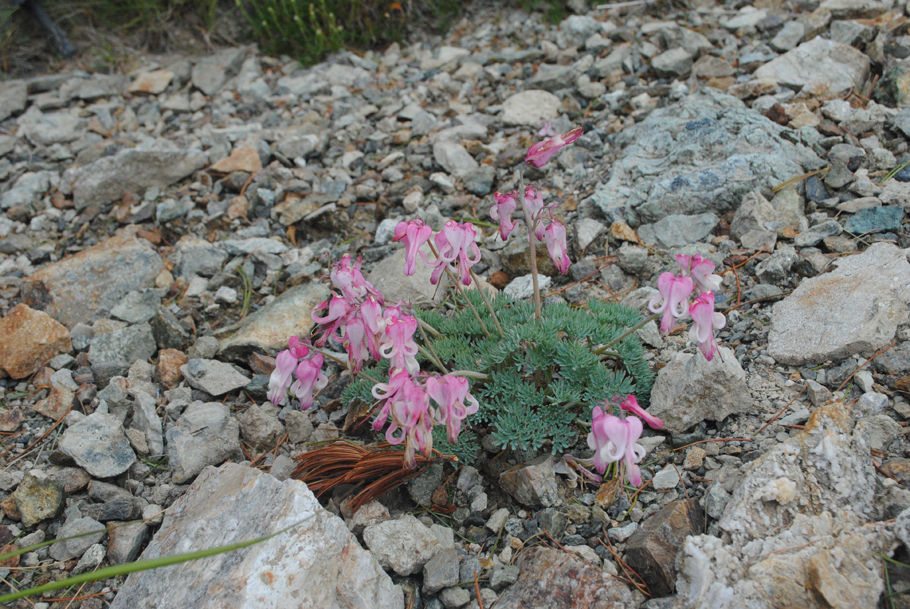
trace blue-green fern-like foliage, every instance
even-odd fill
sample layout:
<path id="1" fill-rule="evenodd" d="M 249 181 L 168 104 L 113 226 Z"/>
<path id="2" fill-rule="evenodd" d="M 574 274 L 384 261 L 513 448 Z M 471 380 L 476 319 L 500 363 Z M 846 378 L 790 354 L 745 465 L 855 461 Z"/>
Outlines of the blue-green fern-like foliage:
<path id="1" fill-rule="evenodd" d="M 635 394 L 639 402 L 646 406 L 654 376 L 644 359 L 644 350 L 635 332 L 612 346 L 608 354 L 598 356 L 593 349 L 611 342 L 641 320 L 639 312 L 618 304 L 591 300 L 579 307 L 560 303 L 544 306 L 540 323 L 534 320 L 533 305 L 528 302 L 516 302 L 502 295 L 493 298 L 492 304 L 505 334 L 499 338 L 489 312 L 478 293 L 472 291 L 467 294 L 491 335 L 485 336 L 473 312 L 467 306 L 448 316 L 434 312 L 416 311 L 419 317 L 442 334 L 439 338 L 430 337 L 426 347 L 438 356 L 450 370 L 472 370 L 490 375 L 490 380 L 471 380 L 471 392 L 481 405 L 478 412 L 465 421 L 465 429 L 454 447 L 446 441 L 443 427 L 434 436 L 434 446 L 442 452 L 455 455 L 463 462 L 472 462 L 479 449 L 476 431 L 488 427 L 496 444 L 503 448 L 534 452 L 548 446 L 554 455 L 574 447 L 582 428 L 576 420 L 589 421 L 592 408 L 612 398 Z M 370 401 L 370 382 L 360 377 L 347 388 L 344 398 Z M 375 378 L 386 378 L 387 372 L 378 369 L 366 371 Z M 429 371 L 433 364 L 422 359 L 421 368 Z"/>

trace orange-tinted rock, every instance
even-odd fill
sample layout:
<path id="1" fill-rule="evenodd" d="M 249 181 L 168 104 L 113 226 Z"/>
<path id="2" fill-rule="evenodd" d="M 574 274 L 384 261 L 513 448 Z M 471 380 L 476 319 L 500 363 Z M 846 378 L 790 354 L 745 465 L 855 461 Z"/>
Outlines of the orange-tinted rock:
<path id="1" fill-rule="evenodd" d="M 159 351 L 159 356 L 156 370 L 159 379 L 167 387 L 172 388 L 176 386 L 182 378 L 180 367 L 188 362 L 188 356 L 180 350 L 167 348 Z"/>
<path id="2" fill-rule="evenodd" d="M 24 304 L 19 303 L 0 322 L 0 358 L 0 365 L 12 378 L 19 379 L 27 377 L 37 371 L 54 356 L 71 349 L 69 334 L 67 329 L 44 312 L 35 310 Z"/>
<path id="3" fill-rule="evenodd" d="M 135 93 L 158 94 L 166 90 L 174 76 L 172 71 L 165 69 L 160 69 L 139 74 L 128 89 L 128 93 Z"/>
<path id="4" fill-rule="evenodd" d="M 220 160 L 211 167 L 211 170 L 220 173 L 230 173 L 236 171 L 242 171 L 250 173 L 254 173 L 262 169 L 261 162 L 258 153 L 255 148 L 242 146 L 235 148 L 229 156 Z"/>

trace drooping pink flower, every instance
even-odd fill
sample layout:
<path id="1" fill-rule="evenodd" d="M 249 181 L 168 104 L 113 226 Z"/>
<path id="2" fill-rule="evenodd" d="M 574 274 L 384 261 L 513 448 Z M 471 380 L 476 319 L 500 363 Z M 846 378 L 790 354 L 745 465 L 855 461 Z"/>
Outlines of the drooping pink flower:
<path id="1" fill-rule="evenodd" d="M 411 374 L 416 374 L 420 367 L 415 357 L 418 347 L 413 337 L 418 325 L 417 319 L 409 315 L 392 315 L 386 322 L 384 333 L 379 345 L 380 355 L 390 360 L 390 367 L 394 370 L 406 370 Z"/>
<path id="2" fill-rule="evenodd" d="M 603 474 L 610 463 L 622 460 L 624 465 L 626 476 L 630 483 L 636 486 L 640 486 L 642 482 L 640 472 L 637 464 L 645 454 L 645 450 L 637 441 L 640 437 L 643 430 L 641 420 L 636 417 L 629 417 L 622 419 L 613 415 L 604 413 L 598 405 L 592 412 L 592 430 L 589 434 L 587 439 L 589 447 L 594 451 L 593 461 L 596 469 L 599 473 Z"/>
<path id="3" fill-rule="evenodd" d="M 712 292 L 703 292 L 692 304 L 689 308 L 689 314 L 694 322 L 690 330 L 690 338 L 698 343 L 698 347 L 708 361 L 712 360 L 717 349 L 714 331 L 725 326 L 726 320 L 723 314 L 714 311 L 714 296 Z"/>
<path id="4" fill-rule="evenodd" d="M 382 410 L 373 424 L 374 429 L 380 430 L 388 418 L 392 418 L 385 433 L 386 440 L 391 444 L 396 445 L 406 441 L 405 454 L 405 463 L 410 469 L 416 465 L 414 457 L 415 451 L 419 451 L 426 456 L 430 455 L 432 448 L 432 418 L 429 411 L 429 399 L 424 388 L 415 382 L 405 373 L 399 372 L 390 379 L 388 397 Z M 394 382 L 394 392 L 390 391 Z"/>
<path id="5" fill-rule="evenodd" d="M 565 226 L 561 223 L 557 221 L 551 221 L 544 231 L 544 240 L 550 256 L 559 272 L 562 274 L 567 274 L 571 262 L 567 255 L 566 232 Z"/>
<path id="6" fill-rule="evenodd" d="M 653 297 L 647 306 L 652 313 L 663 313 L 660 328 L 662 332 L 666 333 L 670 331 L 675 323 L 673 318 L 678 318 L 686 314 L 686 308 L 687 300 L 693 289 L 693 280 L 689 277 L 679 277 L 669 272 L 663 272 L 658 279 L 658 289 L 659 293 Z"/>
<path id="7" fill-rule="evenodd" d="M 314 322 L 322 327 L 323 334 L 316 340 L 316 345 L 320 347 L 324 346 L 330 337 L 341 343 L 342 335 L 335 333 L 344 322 L 352 310 L 353 306 L 345 297 L 334 295 L 329 301 L 325 301 L 317 305 L 311 316 Z M 326 315 L 321 316 L 316 313 L 323 309 L 327 309 Z"/>
<path id="8" fill-rule="evenodd" d="M 490 216 L 499 222 L 500 234 L 503 241 L 507 240 L 510 234 L 516 226 L 516 223 L 512 220 L 511 216 L 517 208 L 517 194 L 514 192 L 503 194 L 494 192 L 495 206 L 490 209 Z"/>
<path id="9" fill-rule="evenodd" d="M 624 411 L 630 412 L 644 420 L 652 429 L 660 429 L 663 427 L 663 423 L 661 419 L 655 416 L 650 414 L 639 405 L 635 396 L 630 394 L 619 403 L 620 409 Z"/>
<path id="10" fill-rule="evenodd" d="M 719 288 L 721 281 L 721 276 L 712 274 L 715 269 L 715 265 L 711 260 L 704 258 L 698 254 L 692 256 L 683 254 L 678 254 L 677 260 L 683 275 L 687 275 L 691 277 L 699 291 L 715 291 Z"/>
<path id="11" fill-rule="evenodd" d="M 580 126 L 563 135 L 557 135 L 549 139 L 533 144 L 528 150 L 525 161 L 539 168 L 548 162 L 559 150 L 575 141 L 582 135 L 583 130 Z"/>
<path id="12" fill-rule="evenodd" d="M 287 396 L 287 391 L 292 381 L 292 375 L 297 365 L 298 359 L 291 350 L 283 350 L 277 354 L 275 367 L 270 376 L 268 388 L 268 399 L 276 406 L 285 404 Z"/>
<path id="13" fill-rule="evenodd" d="M 419 252 L 421 247 L 429 240 L 432 234 L 432 228 L 419 219 L 399 222 L 396 226 L 393 241 L 400 241 L 404 243 L 406 248 L 406 262 L 404 273 L 407 276 L 413 275 L 416 269 L 415 268 L 416 257 Z"/>
<path id="14" fill-rule="evenodd" d="M 339 262 L 335 264 L 330 274 L 330 278 L 334 287 L 340 291 L 349 304 L 353 304 L 358 300 L 369 294 L 382 301 L 382 296 L 364 277 L 360 269 L 362 264 L 359 259 L 352 264 L 350 254 L 345 254 Z"/>
<path id="15" fill-rule="evenodd" d="M 480 260 L 481 256 L 479 248 L 475 242 L 476 232 L 474 226 L 470 223 L 461 224 L 453 220 L 448 220 L 442 229 L 433 237 L 438 257 L 430 279 L 431 283 L 435 285 L 445 269 L 451 267 L 465 287 L 471 284 L 470 268 Z"/>
<path id="16" fill-rule="evenodd" d="M 439 406 L 436 412 L 436 421 L 446 424 L 448 442 L 455 444 L 461 429 L 461 423 L 468 415 L 476 413 L 479 407 L 479 403 L 469 392 L 469 381 L 465 378 L 447 374 L 440 377 L 431 377 L 426 380 L 426 392 Z"/>
<path id="17" fill-rule="evenodd" d="M 321 369 L 325 360 L 321 353 L 314 353 L 310 358 L 301 360 L 297 366 L 295 372 L 296 380 L 290 385 L 290 390 L 297 398 L 300 402 L 300 408 L 305 411 L 313 404 L 314 396 L 314 392 L 323 388 L 327 385 L 328 379 Z"/>
<path id="18" fill-rule="evenodd" d="M 288 338 L 289 350 L 294 357 L 298 359 L 305 357 L 309 352 L 309 346 L 302 341 L 296 336 L 292 336 Z"/>
<path id="19" fill-rule="evenodd" d="M 538 136 L 543 137 L 551 137 L 556 135 L 553 126 L 552 121 L 548 120 L 542 120 L 540 129 L 537 133 Z"/>
<path id="20" fill-rule="evenodd" d="M 529 228 L 529 232 L 533 232 L 539 241 L 543 241 L 544 231 L 544 227 L 542 222 L 541 214 L 545 207 L 542 196 L 541 191 L 532 185 L 528 185 L 525 190 L 524 206 L 527 213 L 531 220 L 533 226 Z"/>

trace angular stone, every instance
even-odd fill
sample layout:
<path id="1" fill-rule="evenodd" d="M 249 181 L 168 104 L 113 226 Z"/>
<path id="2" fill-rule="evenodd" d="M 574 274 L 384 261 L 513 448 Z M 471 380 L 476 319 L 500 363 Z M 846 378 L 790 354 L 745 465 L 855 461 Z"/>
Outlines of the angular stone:
<path id="1" fill-rule="evenodd" d="M 179 148 L 167 140 L 162 140 L 140 147 L 123 150 L 111 156 L 103 157 L 86 165 L 67 170 L 61 180 L 61 189 L 67 194 L 71 191 L 76 209 L 81 209 L 90 205 L 103 206 L 130 192 L 141 194 L 148 188 L 154 187 L 163 188 L 188 176 L 205 165 L 207 156 L 201 150 L 190 148 Z"/>
<path id="2" fill-rule="evenodd" d="M 221 342 L 220 352 L 227 355 L 254 350 L 279 350 L 287 347 L 288 336 L 305 336 L 313 325 L 311 314 L 318 304 L 329 298 L 329 289 L 324 282 L 311 282 L 290 288 L 272 302 L 246 318 L 240 328 L 232 335 Z"/>
<path id="3" fill-rule="evenodd" d="M 89 533 L 93 534 L 55 542 L 49 549 L 50 556 L 59 562 L 79 557 L 92 545 L 99 542 L 106 533 L 105 526 L 96 520 L 85 517 L 77 518 L 68 518 L 58 531 L 57 538 L 70 537 Z"/>
<path id="4" fill-rule="evenodd" d="M 142 555 L 144 559 L 241 542 L 276 533 L 272 538 L 245 548 L 182 564 L 179 568 L 131 574 L 118 591 L 111 609 L 192 607 L 196 609 L 232 608 L 237 609 L 303 609 L 317 607 L 327 609 L 403 609 L 403 591 L 394 585 L 372 557 L 360 547 L 341 519 L 324 510 L 303 483 L 292 480 L 280 482 L 271 476 L 239 464 L 227 464 L 219 468 L 207 468 L 166 514 L 156 535 Z"/>
<path id="5" fill-rule="evenodd" d="M 0 334 L 3 338 L 0 342 L 0 368 L 14 379 L 20 379 L 31 375 L 58 354 L 70 351 L 72 347 L 68 329 L 43 312 L 35 310 L 25 304 L 21 303 L 11 309 L 7 315 L 0 319 Z"/>
<path id="6" fill-rule="evenodd" d="M 459 580 L 459 556 L 457 550 L 453 547 L 438 549 L 423 567 L 423 593 L 428 594 L 434 594 L 440 590 L 458 584 Z"/>
<path id="7" fill-rule="evenodd" d="M 847 219 L 844 225 L 845 230 L 855 235 L 860 235 L 879 232 L 900 230 L 904 213 L 902 206 L 882 206 L 863 209 Z"/>
<path id="8" fill-rule="evenodd" d="M 657 55 L 651 61 L 651 65 L 658 74 L 672 77 L 684 75 L 690 70 L 693 64 L 693 55 L 688 51 L 680 47 L 675 47 Z"/>
<path id="9" fill-rule="evenodd" d="M 228 48 L 215 54 L 204 57 L 193 67 L 191 75 L 192 84 L 206 95 L 211 96 L 218 92 L 231 76 L 240 68 L 247 53 L 246 48 Z"/>
<path id="10" fill-rule="evenodd" d="M 768 342 L 768 354 L 779 362 L 795 365 L 841 359 L 856 353 L 871 352 L 887 344 L 893 339 L 898 325 L 906 322 L 910 313 L 910 265 L 907 261 L 906 252 L 889 243 L 874 243 L 863 253 L 838 259 L 834 271 L 802 281 L 796 290 L 773 307 Z"/>
<path id="11" fill-rule="evenodd" d="M 94 412 L 67 429 L 60 440 L 59 448 L 74 460 L 78 466 L 84 469 L 94 478 L 108 478 L 122 474 L 135 462 L 135 456 L 119 420 L 116 416 L 99 412 Z"/>
<path id="12" fill-rule="evenodd" d="M 731 414 L 746 412 L 754 406 L 745 379 L 745 372 L 730 349 L 720 346 L 712 361 L 707 361 L 700 352 L 693 355 L 679 353 L 659 371 L 651 395 L 651 403 L 648 409 L 649 413 L 662 419 L 666 430 L 680 434 L 703 420 L 721 421 Z"/>
<path id="13" fill-rule="evenodd" d="M 229 173 L 237 171 L 241 171 L 249 173 L 255 173 L 261 170 L 262 166 L 258 152 L 255 148 L 247 146 L 239 146 L 233 150 L 229 156 L 222 159 L 210 167 L 210 170 L 221 173 Z"/>
<path id="14" fill-rule="evenodd" d="M 10 80 L 0 84 L 0 121 L 6 120 L 10 116 L 22 111 L 26 106 L 28 94 L 26 82 L 21 80 Z"/>
<path id="15" fill-rule="evenodd" d="M 438 545 L 437 537 L 424 525 L 412 515 L 407 514 L 399 519 L 389 520 L 368 526 L 364 529 L 363 536 L 365 543 L 373 555 L 383 567 L 390 568 L 400 575 L 409 575 L 419 572 L 435 553 Z"/>
<path id="16" fill-rule="evenodd" d="M 119 329 L 109 333 L 96 336 L 92 341 L 89 351 L 89 359 L 94 370 L 102 377 L 108 379 L 114 376 L 125 374 L 136 361 L 144 361 L 151 357 L 157 349 L 149 324 L 142 323 Z M 106 380 L 100 384 L 107 384 Z"/>
<path id="17" fill-rule="evenodd" d="M 790 143 L 783 137 L 785 130 L 734 98 L 708 87 L 704 93 L 687 96 L 682 101 L 654 111 L 643 121 L 618 133 L 612 147 L 619 150 L 618 160 L 602 167 L 609 175 L 606 184 L 596 189 L 590 200 L 612 218 L 618 213 L 630 226 L 659 221 L 669 214 L 693 215 L 708 212 L 719 215 L 735 209 L 748 192 L 770 188 L 805 171 L 822 167 L 824 163 L 808 148 Z"/>
<path id="18" fill-rule="evenodd" d="M 159 94 L 165 91 L 175 75 L 171 70 L 165 69 L 158 69 L 139 74 L 126 91 L 131 94 L 140 93 L 155 95 Z"/>
<path id="19" fill-rule="evenodd" d="M 206 392 L 213 396 L 218 396 L 248 385 L 251 379 L 237 371 L 233 366 L 227 363 L 209 359 L 191 359 L 179 369 L 188 383 L 192 387 Z"/>
<path id="20" fill-rule="evenodd" d="M 64 492 L 63 485 L 40 471 L 36 470 L 25 474 L 16 489 L 11 496 L 19 513 L 23 526 L 30 527 L 43 520 L 54 517 L 61 509 L 64 499 Z"/>
<path id="21" fill-rule="evenodd" d="M 542 609 L 631 609 L 639 607 L 644 600 L 643 595 L 618 578 L 570 553 L 551 548 L 537 546 L 523 551 L 518 558 L 520 573 L 519 580 L 501 595 L 495 605 L 496 609 L 523 609 L 527 608 Z"/>
<path id="22" fill-rule="evenodd" d="M 705 238 L 717 224 L 718 220 L 713 213 L 703 213 L 695 215 L 669 214 L 654 224 L 643 224 L 639 229 L 639 236 L 642 242 L 649 245 L 657 245 L 667 249 L 697 242 Z"/>
<path id="23" fill-rule="evenodd" d="M 136 560 L 146 543 L 151 533 L 150 527 L 144 522 L 112 522 L 112 526 L 108 532 L 107 554 L 111 563 L 115 565 Z"/>
<path id="24" fill-rule="evenodd" d="M 464 177 L 470 173 L 478 169 L 479 166 L 477 162 L 471 155 L 460 143 L 445 139 L 440 139 L 433 146 L 433 154 L 437 164 L 443 168 L 447 172 L 458 177 Z"/>
<path id="25" fill-rule="evenodd" d="M 558 118 L 561 103 L 558 97 L 547 91 L 536 89 L 530 89 L 512 95 L 503 102 L 502 109 L 502 120 L 507 125 L 524 125 L 537 127 L 545 120 L 553 120 Z"/>
<path id="26" fill-rule="evenodd" d="M 137 227 L 130 227 L 115 236 L 92 247 L 36 271 L 28 279 L 40 285 L 31 287 L 32 292 L 44 292 L 51 300 L 48 312 L 70 328 L 81 322 L 89 322 L 109 311 L 129 292 L 154 285 L 155 278 L 164 268 L 163 261 L 146 241 L 136 238 Z"/>
<path id="27" fill-rule="evenodd" d="M 252 405 L 238 417 L 242 437 L 254 448 L 261 451 L 269 450 L 275 447 L 278 440 L 284 432 L 284 428 L 276 416 L 270 414 L 264 409 L 256 405 Z"/>
<path id="28" fill-rule="evenodd" d="M 806 89 L 816 95 L 835 96 L 851 89 L 858 83 L 865 82 L 869 73 L 870 59 L 860 51 L 848 45 L 818 37 L 802 44 L 755 70 L 754 74 L 755 78 L 772 80 L 784 86 L 798 90 Z"/>
<path id="29" fill-rule="evenodd" d="M 176 349 L 161 349 L 158 354 L 158 361 L 156 367 L 157 378 L 168 388 L 173 388 L 179 383 L 182 378 L 180 367 L 187 363 L 188 359 L 186 354 Z"/>
<path id="30" fill-rule="evenodd" d="M 48 397 L 42 400 L 32 407 L 35 411 L 53 420 L 57 420 L 64 416 L 72 406 L 78 386 L 73 379 L 71 371 L 67 369 L 62 369 L 55 372 L 50 378 L 50 391 Z"/>
<path id="31" fill-rule="evenodd" d="M 216 402 L 203 403 L 198 401 L 190 404 L 177 421 L 166 430 L 165 434 L 168 462 L 172 472 L 172 480 L 178 484 L 189 481 L 208 465 L 219 465 L 227 459 L 241 454 L 239 439 L 239 424 L 230 414 L 228 407 Z"/>
<path id="32" fill-rule="evenodd" d="M 652 593 L 659 597 L 674 593 L 676 576 L 675 558 L 682 543 L 687 536 L 701 534 L 704 529 L 704 513 L 695 500 L 675 500 L 644 521 L 626 543 L 624 558 L 631 568 L 643 578 Z"/>
<path id="33" fill-rule="evenodd" d="M 538 458 L 530 463 L 518 465 L 500 474 L 499 480 L 504 490 L 521 503 L 529 507 L 540 506 L 549 507 L 557 505 L 560 501 L 551 455 L 546 455 Z"/>

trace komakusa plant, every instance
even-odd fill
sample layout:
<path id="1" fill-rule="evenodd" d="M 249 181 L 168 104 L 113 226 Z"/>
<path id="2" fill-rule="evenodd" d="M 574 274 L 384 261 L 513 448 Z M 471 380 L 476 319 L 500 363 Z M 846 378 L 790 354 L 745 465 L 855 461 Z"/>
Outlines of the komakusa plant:
<path id="1" fill-rule="evenodd" d="M 635 331 L 649 321 L 629 307 L 593 299 L 578 307 L 561 302 L 543 306 L 538 280 L 537 245 L 543 243 L 557 270 L 564 275 L 570 267 L 565 226 L 559 218 L 559 204 L 537 186 L 525 183 L 521 168 L 516 172 L 514 190 L 495 194 L 491 215 L 499 224 L 499 237 L 507 241 L 522 222 L 525 228 L 533 290 L 532 303 L 515 301 L 501 294 L 489 296 L 472 269 L 481 260 L 475 225 L 448 220 L 438 232 L 419 219 L 399 222 L 393 239 L 406 247 L 404 274 L 413 275 L 419 262 L 431 266 L 430 282 L 439 286 L 446 277 L 461 306 L 453 312 L 418 311 L 406 303 L 386 303 L 381 293 L 362 276 L 359 263 L 346 254 L 330 273 L 334 294 L 312 314 L 317 328 L 309 339 L 290 338 L 288 349 L 279 353 L 269 385 L 269 397 L 276 405 L 285 403 L 290 392 L 305 410 L 314 403 L 314 394 L 328 383 L 322 368 L 327 357 L 345 365 L 354 377 L 342 396 L 349 401 L 359 399 L 372 406 L 374 430 L 383 431 L 387 443 L 404 448 L 404 465 L 414 468 L 417 454 L 430 458 L 434 446 L 467 462 L 475 458 L 479 433 L 489 433 L 500 448 L 531 453 L 547 448 L 554 454 L 570 451 L 587 428 L 595 474 L 585 469 L 583 460 L 569 459 L 592 479 L 599 479 L 612 463 L 620 464 L 631 484 L 641 485 L 638 464 L 644 453 L 638 442 L 645 421 L 655 429 L 663 424 L 640 406 L 634 395 L 646 401 L 654 377 Z M 700 257 L 679 256 L 680 274 L 663 273 L 658 281 L 659 293 L 648 306 L 661 320 L 661 330 L 669 332 L 677 319 L 693 318 L 692 335 L 708 360 L 716 351 L 714 330 L 723 326 L 723 316 L 713 311 L 713 291 L 719 282 L 711 262 Z M 524 163 L 540 168 L 583 134 L 580 127 L 530 146 Z M 328 343 L 344 348 L 346 358 L 325 350 Z M 696 284 L 703 290 L 690 305 L 688 300 Z"/>

